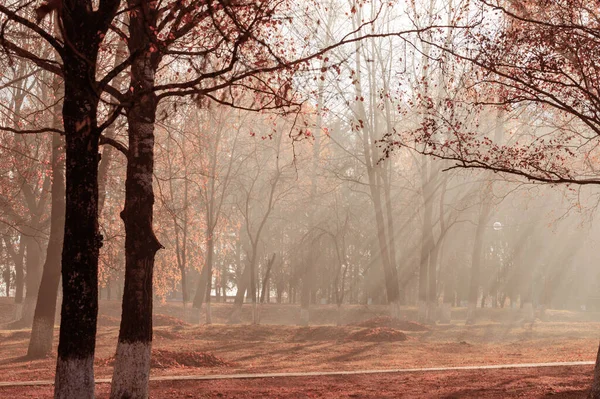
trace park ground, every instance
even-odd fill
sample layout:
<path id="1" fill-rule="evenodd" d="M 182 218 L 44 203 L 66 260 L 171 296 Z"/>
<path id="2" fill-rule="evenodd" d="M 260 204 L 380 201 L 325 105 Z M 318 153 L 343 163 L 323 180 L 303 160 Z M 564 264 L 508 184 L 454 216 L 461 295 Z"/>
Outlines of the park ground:
<path id="1" fill-rule="evenodd" d="M 155 305 L 152 377 L 221 374 L 375 370 L 487 365 L 502 364 L 594 361 L 597 349 L 600 325 L 600 314 L 549 310 L 547 321 L 526 325 L 520 323 L 517 310 L 484 309 L 477 324 L 465 327 L 462 308 L 454 313 L 456 319 L 451 324 L 423 325 L 410 321 L 415 315 L 412 309 L 404 309 L 408 320 L 394 321 L 384 316 L 385 308 L 377 306 L 349 306 L 344 309 L 341 327 L 331 324 L 336 315 L 335 307 L 319 306 L 312 313 L 314 325 L 305 328 L 293 325 L 300 310 L 290 305 L 265 305 L 261 313 L 262 325 L 249 325 L 250 311 L 245 308 L 240 326 L 225 324 L 231 304 L 213 304 L 213 325 L 196 325 L 186 322 L 190 315 L 179 303 Z M 151 385 L 151 398 L 386 398 L 409 397 L 453 398 L 535 398 L 539 397 L 568 398 L 584 397 L 592 376 L 592 366 L 563 367 L 351 375 L 192 381 L 154 381 Z M 54 380 L 55 352 L 47 359 L 30 361 L 24 358 L 30 333 L 27 329 L 7 329 L 13 310 L 9 301 L 0 302 L 0 381 L 0 382 Z M 119 303 L 103 301 L 100 307 L 96 357 L 96 378 L 110 378 L 118 332 Z M 52 396 L 52 386 L 32 387 L 0 387 L 0 398 L 44 398 Z M 108 397 L 109 384 L 97 385 L 98 398 Z M 58 338 L 58 327 L 55 332 L 55 343 Z"/>

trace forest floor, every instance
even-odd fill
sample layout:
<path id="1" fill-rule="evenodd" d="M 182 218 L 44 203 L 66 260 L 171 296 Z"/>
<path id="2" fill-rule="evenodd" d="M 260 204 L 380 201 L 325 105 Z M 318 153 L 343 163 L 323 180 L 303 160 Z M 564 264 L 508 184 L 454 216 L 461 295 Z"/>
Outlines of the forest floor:
<path id="1" fill-rule="evenodd" d="M 468 327 L 459 318 L 450 324 L 426 326 L 406 320 L 394 323 L 381 315 L 386 309 L 375 307 L 349 307 L 342 318 L 345 326 L 326 325 L 328 314 L 336 309 L 325 306 L 314 308 L 314 320 L 322 325 L 315 326 L 227 324 L 193 325 L 184 321 L 188 316 L 179 304 L 156 305 L 154 335 L 152 376 L 178 376 L 188 375 L 391 369 L 595 360 L 600 324 L 594 314 L 557 311 L 549 313 L 549 321 L 523 326 L 511 311 L 485 313 L 477 324 Z M 368 398 L 401 397 L 524 397 L 529 398 L 550 395 L 557 397 L 582 397 L 591 379 L 592 366 L 484 370 L 280 378 L 241 380 L 152 382 L 152 398 L 226 397 L 233 398 L 274 397 L 308 398 L 313 397 L 364 397 Z M 46 359 L 30 361 L 24 358 L 30 333 L 28 329 L 8 330 L 0 328 L 0 382 L 53 380 L 56 354 Z M 118 303 L 106 302 L 101 304 L 96 353 L 96 378 L 110 378 L 118 331 Z M 0 397 L 16 398 L 50 397 L 51 386 L 38 387 L 0 388 Z M 262 320 L 271 323 L 280 319 L 285 323 L 290 313 L 297 312 L 292 306 L 269 305 L 264 308 Z M 212 305 L 215 322 L 223 323 L 231 304 Z M 108 384 L 98 384 L 99 397 L 107 396 Z M 0 321 L 10 319 L 3 313 L 9 308 L 0 303 Z M 241 321 L 248 321 L 245 313 Z"/>

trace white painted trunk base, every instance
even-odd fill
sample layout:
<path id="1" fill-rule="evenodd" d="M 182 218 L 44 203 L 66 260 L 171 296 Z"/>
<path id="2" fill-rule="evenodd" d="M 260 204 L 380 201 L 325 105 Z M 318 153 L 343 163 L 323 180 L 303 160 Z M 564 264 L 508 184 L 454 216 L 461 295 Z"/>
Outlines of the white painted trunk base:
<path id="1" fill-rule="evenodd" d="M 57 359 L 57 366 L 55 380 L 55 386 L 54 399 L 93 399 L 95 396 L 95 385 L 93 363 L 93 356 L 82 359 Z"/>
<path id="2" fill-rule="evenodd" d="M 133 399 L 148 399 L 148 388 L 150 373 L 151 342 L 141 342 L 127 343 L 119 342 L 117 346 L 110 399 L 120 399 L 124 398 Z"/>

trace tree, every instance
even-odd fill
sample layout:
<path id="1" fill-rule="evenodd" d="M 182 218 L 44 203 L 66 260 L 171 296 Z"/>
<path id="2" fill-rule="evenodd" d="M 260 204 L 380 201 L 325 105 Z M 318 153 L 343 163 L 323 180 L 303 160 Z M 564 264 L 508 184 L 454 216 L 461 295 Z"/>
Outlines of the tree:
<path id="1" fill-rule="evenodd" d="M 93 367 L 97 311 L 97 288 L 98 254 L 102 241 L 98 228 L 98 193 L 97 170 L 99 158 L 98 149 L 100 138 L 104 125 L 98 123 L 99 91 L 103 90 L 108 82 L 96 78 L 98 56 L 100 45 L 118 9 L 119 0 L 101 0 L 95 10 L 89 1 L 65 0 L 56 11 L 61 25 L 62 41 L 39 26 L 22 16 L 19 8 L 0 5 L 0 13 L 3 17 L 5 26 L 9 23 L 27 28 L 49 43 L 60 56 L 62 65 L 44 58 L 13 42 L 5 28 L 0 37 L 0 45 L 10 54 L 26 60 L 63 77 L 64 83 L 63 123 L 66 146 L 66 203 L 64 240 L 62 256 L 63 297 L 55 388 L 55 397 L 60 398 L 74 397 L 93 398 L 95 386 Z"/>
<path id="2" fill-rule="evenodd" d="M 581 1 L 533 2 L 526 1 L 479 0 L 471 10 L 472 24 L 459 37 L 465 41 L 459 48 L 432 38 L 420 38 L 439 50 L 440 60 L 447 56 L 473 65 L 476 69 L 474 83 L 458 101 L 448 100 L 447 106 L 457 112 L 462 108 L 458 102 L 467 99 L 466 105 L 483 111 L 495 106 L 505 110 L 538 106 L 547 111 L 538 118 L 540 123 L 555 127 L 552 134 L 537 135 L 533 134 L 514 143 L 505 144 L 486 137 L 480 137 L 473 124 L 450 123 L 437 115 L 430 115 L 427 131 L 419 129 L 411 143 L 389 134 L 386 155 L 395 148 L 404 145 L 431 156 L 454 161 L 453 167 L 479 169 L 518 176 L 534 182 L 588 185 L 600 183 L 593 165 L 587 160 L 594 155 L 594 149 L 600 136 L 600 121 L 598 117 L 598 53 L 600 33 L 598 6 Z M 600 398 L 600 353 L 599 349 L 590 398 Z"/>

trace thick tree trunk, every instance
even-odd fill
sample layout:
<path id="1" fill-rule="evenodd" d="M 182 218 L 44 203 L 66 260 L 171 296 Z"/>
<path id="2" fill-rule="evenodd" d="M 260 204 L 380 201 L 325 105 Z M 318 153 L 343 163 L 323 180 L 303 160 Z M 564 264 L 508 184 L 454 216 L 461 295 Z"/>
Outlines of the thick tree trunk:
<path id="1" fill-rule="evenodd" d="M 128 44 L 131 53 L 142 52 L 133 62 L 131 69 L 131 86 L 134 99 L 134 104 L 127 115 L 129 127 L 129 147 L 125 196 L 125 206 L 121 216 L 124 222 L 126 235 L 125 246 L 126 264 L 121 321 L 110 397 L 114 399 L 129 398 L 148 399 L 148 391 L 152 337 L 152 313 L 153 303 L 152 280 L 156 252 L 162 247 L 153 231 L 153 206 L 154 202 L 153 181 L 154 159 L 154 125 L 158 99 L 152 91 L 156 69 L 160 61 L 156 53 L 149 50 L 148 24 L 152 26 L 155 10 L 143 9 L 130 18 L 130 40 Z M 129 6 L 133 8 L 140 5 L 134 0 L 129 0 Z"/>
<path id="2" fill-rule="evenodd" d="M 65 197 L 64 160 L 62 147 L 65 143 L 61 136 L 55 134 L 52 141 L 52 174 L 51 221 L 50 232 L 45 262 L 32 327 L 32 331 L 27 354 L 28 358 L 43 358 L 51 352 L 52 346 L 58 288 L 60 279 L 61 251 L 63 241 L 65 217 Z M 54 112 L 57 118 L 58 112 Z"/>
<path id="3" fill-rule="evenodd" d="M 93 362 L 94 358 L 98 304 L 98 261 L 102 238 L 99 232 L 98 217 L 98 175 L 100 131 L 98 127 L 97 114 L 100 88 L 96 82 L 97 57 L 100 44 L 121 3 L 117 0 L 102 0 L 95 11 L 85 2 L 70 1 L 67 6 L 57 9 L 65 44 L 61 52 L 64 83 L 63 118 L 66 146 L 66 187 L 64 240 L 61 260 L 62 288 L 61 322 L 55 380 L 55 399 L 94 399 L 95 387 Z"/>
<path id="4" fill-rule="evenodd" d="M 94 76 L 95 68 L 77 57 L 65 60 L 66 77 L 63 113 L 66 137 L 66 203 L 64 241 L 62 256 L 63 301 L 61 308 L 61 323 L 55 385 L 55 398 L 93 398 L 95 387 L 93 366 L 98 305 L 98 260 L 102 239 L 98 227 L 98 187 L 97 174 L 99 158 L 98 147 L 99 134 L 95 131 L 96 122 L 97 96 L 90 84 L 90 67 Z"/>

